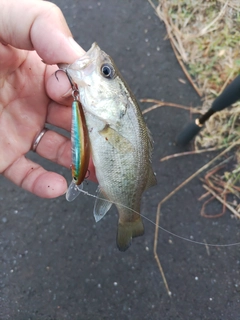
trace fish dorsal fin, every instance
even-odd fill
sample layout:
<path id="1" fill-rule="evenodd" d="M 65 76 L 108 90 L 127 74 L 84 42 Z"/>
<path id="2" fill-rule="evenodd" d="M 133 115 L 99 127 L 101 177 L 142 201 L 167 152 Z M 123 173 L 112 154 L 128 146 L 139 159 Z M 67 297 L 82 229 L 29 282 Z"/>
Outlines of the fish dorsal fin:
<path id="1" fill-rule="evenodd" d="M 126 138 L 121 135 L 115 130 L 108 125 L 107 125 L 98 133 L 103 137 L 104 137 L 107 142 L 108 142 L 121 153 L 127 153 L 133 151 L 134 148 L 130 141 Z"/>
<path id="2" fill-rule="evenodd" d="M 97 222 L 101 220 L 109 210 L 111 208 L 112 204 L 112 202 L 108 201 L 104 195 L 102 193 L 99 187 L 97 190 L 97 197 L 99 198 L 96 198 L 94 208 L 94 212 L 93 210 L 95 221 Z"/>
<path id="3" fill-rule="evenodd" d="M 146 190 L 151 187 L 156 185 L 157 183 L 156 175 L 155 174 L 150 166 L 149 167 L 149 173 L 147 183 L 145 189 Z"/>

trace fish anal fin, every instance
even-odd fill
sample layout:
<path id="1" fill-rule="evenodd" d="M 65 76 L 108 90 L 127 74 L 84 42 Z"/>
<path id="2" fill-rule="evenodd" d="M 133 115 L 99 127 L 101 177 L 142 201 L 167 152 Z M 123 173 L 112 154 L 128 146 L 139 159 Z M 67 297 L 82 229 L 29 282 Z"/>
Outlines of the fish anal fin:
<path id="1" fill-rule="evenodd" d="M 130 152 L 134 150 L 134 148 L 130 141 L 126 138 L 119 134 L 116 130 L 112 129 L 109 125 L 106 125 L 105 128 L 100 131 L 99 132 L 100 135 L 105 138 L 105 140 L 109 143 L 120 152 L 123 153 L 125 153 Z"/>
<path id="2" fill-rule="evenodd" d="M 118 223 L 117 242 L 117 246 L 120 251 L 126 251 L 130 246 L 132 242 L 132 238 L 140 236 L 144 234 L 144 229 L 143 224 L 141 218 L 133 222 L 126 222 L 122 223 L 120 222 Z"/>

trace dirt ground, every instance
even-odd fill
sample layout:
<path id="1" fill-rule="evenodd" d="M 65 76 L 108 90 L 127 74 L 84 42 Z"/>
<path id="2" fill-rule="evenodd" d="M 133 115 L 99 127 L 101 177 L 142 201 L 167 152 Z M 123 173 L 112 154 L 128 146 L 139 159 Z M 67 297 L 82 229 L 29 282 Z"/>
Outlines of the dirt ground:
<path id="1" fill-rule="evenodd" d="M 177 235 L 193 240 L 218 245 L 212 247 L 188 242 L 159 229 L 158 252 L 172 295 L 171 299 L 167 294 L 153 254 L 154 224 L 144 220 L 145 235 L 133 240 L 132 246 L 124 254 L 116 249 L 117 214 L 114 208 L 97 225 L 92 214 L 94 199 L 81 195 L 73 203 L 68 203 L 64 196 L 53 200 L 40 199 L 16 187 L 0 176 L 0 320 L 79 320 L 120 320 L 124 319 L 139 320 L 188 320 L 214 320 L 239 319 L 240 281 L 240 246 L 220 246 L 240 241 L 239 222 L 232 218 L 229 212 L 219 219 L 206 219 L 200 216 L 201 203 L 197 200 L 204 192 L 197 177 L 164 204 L 160 223 L 162 227 Z M 200 101 L 178 65 L 169 43 L 165 38 L 167 30 L 155 15 L 147 0 L 109 0 L 99 1 L 55 0 L 56 4 L 62 9 L 76 40 L 87 50 L 93 42 L 97 41 L 101 48 L 111 55 L 137 98 L 153 98 L 195 107 Z M 145 193 L 142 202 L 142 213 L 155 222 L 157 203 L 190 175 L 216 155 L 212 153 L 178 158 L 160 163 L 159 158 L 178 152 L 189 150 L 190 146 L 182 150 L 174 144 L 175 137 L 189 119 L 188 111 L 164 107 L 149 113 L 144 116 L 155 140 L 153 166 L 159 184 Z M 41 159 L 32 153 L 28 155 L 50 170 L 61 172 L 70 182 L 70 171 Z M 209 210 L 218 213 L 222 207 L 215 201 Z M 88 191 L 94 193 L 97 185 L 89 183 Z M 150 105 L 141 104 L 142 110 Z M 185 85 L 179 79 L 186 80 Z"/>

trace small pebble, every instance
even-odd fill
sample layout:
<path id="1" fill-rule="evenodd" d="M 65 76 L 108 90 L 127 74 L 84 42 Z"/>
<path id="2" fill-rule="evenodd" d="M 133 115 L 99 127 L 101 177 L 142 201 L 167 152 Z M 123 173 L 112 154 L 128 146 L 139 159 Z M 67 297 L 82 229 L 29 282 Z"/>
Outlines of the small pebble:
<path id="1" fill-rule="evenodd" d="M 5 217 L 3 217 L 2 220 L 3 223 L 6 223 L 7 222 L 7 218 Z"/>

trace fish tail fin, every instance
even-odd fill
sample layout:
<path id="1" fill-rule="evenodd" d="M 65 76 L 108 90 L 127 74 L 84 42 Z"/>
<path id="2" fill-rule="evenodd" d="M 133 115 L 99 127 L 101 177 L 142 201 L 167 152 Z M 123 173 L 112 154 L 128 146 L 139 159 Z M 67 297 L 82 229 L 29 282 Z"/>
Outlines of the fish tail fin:
<path id="1" fill-rule="evenodd" d="M 117 246 L 120 251 L 125 251 L 130 247 L 132 240 L 132 238 L 140 236 L 144 234 L 144 228 L 141 217 L 138 219 L 132 222 L 128 222 L 122 223 L 119 221 L 118 225 L 117 240 Z"/>

